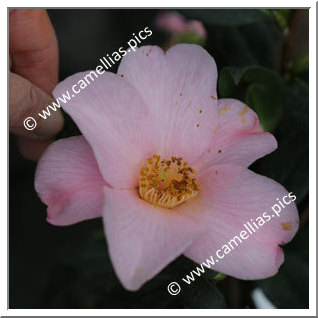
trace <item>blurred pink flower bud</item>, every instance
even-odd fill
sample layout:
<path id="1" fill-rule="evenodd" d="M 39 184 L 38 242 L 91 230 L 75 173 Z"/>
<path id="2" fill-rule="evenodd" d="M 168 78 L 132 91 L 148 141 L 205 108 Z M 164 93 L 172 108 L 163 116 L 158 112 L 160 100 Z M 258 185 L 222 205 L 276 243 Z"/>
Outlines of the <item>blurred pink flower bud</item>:
<path id="1" fill-rule="evenodd" d="M 188 22 L 188 31 L 192 31 L 198 34 L 201 38 L 205 40 L 207 37 L 207 33 L 202 22 L 196 20 L 192 20 Z"/>
<path id="2" fill-rule="evenodd" d="M 175 11 L 161 11 L 158 15 L 156 19 L 155 23 L 158 28 L 171 34 L 175 35 L 179 33 L 194 33 L 204 40 L 207 38 L 207 33 L 201 21 L 193 20 L 188 21 L 184 16 L 179 13 Z"/>
<path id="3" fill-rule="evenodd" d="M 187 22 L 185 18 L 180 14 L 178 12 L 172 11 L 161 11 L 158 15 L 155 22 L 158 28 L 168 32 L 173 33 L 185 32 L 187 29 Z"/>

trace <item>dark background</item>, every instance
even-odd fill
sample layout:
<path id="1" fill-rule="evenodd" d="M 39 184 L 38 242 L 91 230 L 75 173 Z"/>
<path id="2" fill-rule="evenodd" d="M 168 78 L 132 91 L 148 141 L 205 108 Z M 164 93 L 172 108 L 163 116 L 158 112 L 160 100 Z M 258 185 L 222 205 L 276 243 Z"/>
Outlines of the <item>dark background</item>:
<path id="1" fill-rule="evenodd" d="M 276 276 L 262 281 L 242 281 L 229 277 L 221 281 L 213 279 L 214 272 L 199 279 L 179 295 L 172 298 L 166 291 L 167 284 L 175 279 L 179 280 L 195 265 L 182 256 L 137 292 L 133 293 L 124 290 L 115 276 L 107 254 L 101 218 L 66 227 L 55 227 L 46 222 L 46 208 L 39 200 L 34 190 L 34 175 L 36 163 L 28 161 L 19 155 L 14 136 L 10 135 L 9 164 L 9 308 L 253 308 L 250 292 L 259 286 L 278 308 L 308 308 L 308 101 L 308 10 L 206 10 L 179 10 L 188 18 L 201 20 L 209 33 L 205 47 L 216 60 L 219 73 L 218 96 L 239 98 L 256 110 L 265 129 L 272 132 L 279 141 L 279 150 L 252 165 L 251 169 L 274 179 L 296 194 L 300 218 L 300 229 L 294 240 L 285 247 L 285 262 Z M 124 46 L 133 34 L 148 26 L 154 33 L 141 44 L 165 45 L 169 37 L 154 26 L 154 20 L 159 10 L 109 10 L 64 10 L 48 10 L 58 38 L 60 54 L 60 80 L 74 73 L 95 68 L 99 63 L 99 58 Z M 78 134 L 75 124 L 67 116 L 65 128 L 57 138 Z"/>

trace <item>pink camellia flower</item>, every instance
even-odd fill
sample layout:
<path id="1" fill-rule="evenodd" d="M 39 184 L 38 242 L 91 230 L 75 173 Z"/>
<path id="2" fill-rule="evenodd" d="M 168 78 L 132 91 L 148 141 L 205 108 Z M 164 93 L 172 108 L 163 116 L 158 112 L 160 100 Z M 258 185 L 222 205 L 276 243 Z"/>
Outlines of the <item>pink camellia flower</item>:
<path id="1" fill-rule="evenodd" d="M 204 261 L 225 243 L 243 230 L 243 224 L 251 220 L 255 220 L 280 199 L 288 194 L 284 188 L 272 180 L 246 169 L 252 162 L 276 149 L 277 143 L 272 135 L 262 130 L 256 114 L 242 102 L 232 99 L 217 99 L 216 87 L 217 79 L 217 69 L 213 59 L 201 46 L 181 44 L 173 47 L 166 52 L 155 46 L 146 46 L 126 55 L 119 66 L 118 74 L 106 72 L 84 89 L 64 106 L 64 110 L 74 119 L 83 135 L 59 140 L 52 144 L 38 163 L 35 179 L 35 188 L 43 202 L 48 206 L 48 222 L 55 225 L 68 225 L 95 217 L 102 217 L 111 260 L 121 282 L 128 290 L 135 290 L 158 273 L 169 263 L 182 254 L 199 263 Z M 241 279 L 261 279 L 275 274 L 283 261 L 283 251 L 279 245 L 289 242 L 296 233 L 298 226 L 298 213 L 295 205 L 292 201 L 278 216 L 266 224 L 215 265 L 214 269 Z M 73 75 L 59 84 L 54 91 L 54 96 L 60 96 L 85 76 L 86 72 Z"/>
<path id="2" fill-rule="evenodd" d="M 193 32 L 194 33 L 204 40 L 207 38 L 207 33 L 201 21 L 193 20 L 188 21 L 184 16 L 179 13 L 175 11 L 168 11 L 164 10 L 159 12 L 155 22 L 157 27 L 165 31 L 173 34 Z"/>

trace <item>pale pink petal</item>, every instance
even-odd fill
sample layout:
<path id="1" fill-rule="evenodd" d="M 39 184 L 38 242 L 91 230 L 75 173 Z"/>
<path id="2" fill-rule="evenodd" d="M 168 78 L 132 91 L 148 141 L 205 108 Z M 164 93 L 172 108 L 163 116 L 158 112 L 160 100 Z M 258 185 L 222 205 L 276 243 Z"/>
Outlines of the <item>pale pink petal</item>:
<path id="1" fill-rule="evenodd" d="M 126 55 L 121 62 L 118 72 L 139 91 L 149 108 L 154 120 L 155 142 L 157 154 L 167 158 L 173 155 L 180 157 L 191 163 L 201 155 L 210 145 L 212 135 L 216 126 L 217 106 L 216 95 L 217 68 L 213 59 L 201 46 L 181 44 L 174 46 L 165 53 L 157 46 L 144 46 Z"/>
<path id="2" fill-rule="evenodd" d="M 274 151 L 277 147 L 277 143 L 273 135 L 267 132 L 264 132 L 260 125 L 257 114 L 243 103 L 237 100 L 231 99 L 220 99 L 218 102 L 218 122 L 209 148 L 200 163 L 202 168 L 211 166 L 219 163 L 226 164 L 235 164 L 247 167 L 256 160 Z"/>
<path id="3" fill-rule="evenodd" d="M 147 157 L 151 156 L 154 152 L 152 148 L 152 122 L 149 117 L 149 113 L 147 107 L 135 88 L 122 78 L 112 73 L 105 73 L 96 79 L 93 72 L 91 75 L 94 81 L 87 77 L 91 84 L 85 88 L 77 95 L 65 104 L 61 103 L 63 108 L 74 120 L 91 146 L 93 150 L 101 172 L 105 180 L 115 187 L 120 188 L 132 188 L 138 185 L 138 178 L 139 166 L 143 165 Z M 57 85 L 53 93 L 56 98 L 62 95 L 67 90 L 71 92 L 73 85 L 77 85 L 74 89 L 79 90 L 79 84 L 89 72 L 84 72 L 75 74 Z"/>
<path id="4" fill-rule="evenodd" d="M 55 225 L 70 225 L 88 219 L 99 217 L 102 215 L 102 208 L 104 200 L 102 189 L 106 184 L 99 171 L 94 155 L 90 146 L 82 136 L 77 136 L 65 139 L 61 139 L 55 142 L 49 147 L 41 158 L 37 166 L 35 177 L 35 188 L 42 201 L 48 206 L 47 214 L 48 212 L 47 221 Z"/>
<path id="5" fill-rule="evenodd" d="M 299 220 L 296 206 L 292 199 L 292 193 L 288 198 L 288 192 L 281 185 L 270 179 L 259 175 L 243 167 L 231 165 L 218 165 L 207 170 L 198 177 L 200 192 L 199 197 L 195 201 L 177 209 L 177 212 L 184 213 L 190 216 L 195 216 L 205 224 L 209 226 L 209 232 L 201 237 L 186 250 L 185 255 L 199 263 L 208 259 L 211 255 L 215 258 L 215 252 L 236 236 L 240 235 L 241 231 L 248 231 L 244 226 L 248 221 L 257 230 L 246 239 L 241 239 L 242 244 L 238 243 L 238 247 L 232 243 L 234 249 L 214 266 L 213 269 L 241 279 L 260 279 L 274 275 L 283 261 L 283 253 L 279 245 L 289 242 L 297 232 Z M 286 203 L 290 202 L 278 215 L 272 210 L 272 206 L 278 203 L 277 198 L 283 203 L 284 196 Z M 259 229 L 257 229 L 252 222 L 255 222 Z M 265 211 L 268 216 L 262 215 Z"/>
<path id="6" fill-rule="evenodd" d="M 152 205 L 140 199 L 137 190 L 118 190 L 105 188 L 105 200 L 107 203 L 104 208 L 103 219 L 111 259 L 118 277 L 125 288 L 132 290 L 137 290 L 140 286 L 158 273 L 169 263 L 177 257 L 200 235 L 202 235 L 204 228 L 200 223 L 191 217 L 179 214 L 172 210 L 163 209 Z"/>

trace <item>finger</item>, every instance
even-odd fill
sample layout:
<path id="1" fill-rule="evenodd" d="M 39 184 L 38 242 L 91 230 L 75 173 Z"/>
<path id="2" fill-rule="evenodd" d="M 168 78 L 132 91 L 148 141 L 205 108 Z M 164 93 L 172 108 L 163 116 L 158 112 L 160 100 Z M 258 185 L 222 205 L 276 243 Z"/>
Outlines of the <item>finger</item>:
<path id="1" fill-rule="evenodd" d="M 24 77 L 48 93 L 51 93 L 58 81 L 58 47 L 56 37 L 51 23 L 46 11 L 41 9 L 11 9 L 9 15 L 9 49 L 12 60 L 12 70 L 16 73 Z"/>
<path id="2" fill-rule="evenodd" d="M 46 119 L 41 118 L 38 114 L 50 104 L 53 102 L 53 99 L 45 92 L 22 77 L 16 74 L 9 72 L 9 125 L 10 131 L 20 136 L 37 139 L 49 139 L 58 133 L 63 128 L 63 117 L 59 109 L 55 112 L 51 112 L 51 116 Z M 34 130 L 27 130 L 24 125 L 24 120 L 28 117 L 33 117 L 36 121 L 37 125 Z"/>
<path id="3" fill-rule="evenodd" d="M 33 160 L 38 160 L 41 156 L 45 150 L 53 140 L 35 140 L 24 137 L 21 137 L 17 136 L 17 142 L 20 152 L 26 159 Z"/>

